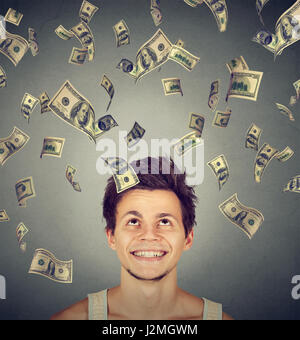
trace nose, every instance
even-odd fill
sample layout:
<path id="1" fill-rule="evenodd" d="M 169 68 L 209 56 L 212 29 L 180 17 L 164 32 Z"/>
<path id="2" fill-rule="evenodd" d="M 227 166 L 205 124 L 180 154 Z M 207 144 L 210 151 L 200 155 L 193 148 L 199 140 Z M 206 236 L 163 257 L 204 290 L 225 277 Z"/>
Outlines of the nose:
<path id="1" fill-rule="evenodd" d="M 160 238 L 160 237 L 155 226 L 149 225 L 144 225 L 141 229 L 141 231 L 139 237 L 140 240 L 147 241 L 145 240 L 150 241 L 159 240 Z"/>

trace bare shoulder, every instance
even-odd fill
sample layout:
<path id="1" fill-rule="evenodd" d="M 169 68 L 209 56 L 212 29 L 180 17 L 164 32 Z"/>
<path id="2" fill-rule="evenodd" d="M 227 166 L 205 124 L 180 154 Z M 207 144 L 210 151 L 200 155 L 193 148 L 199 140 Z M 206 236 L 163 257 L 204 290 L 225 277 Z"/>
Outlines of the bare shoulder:
<path id="1" fill-rule="evenodd" d="M 76 303 L 57 313 L 51 316 L 50 320 L 88 320 L 88 298 L 86 298 Z"/>
<path id="2" fill-rule="evenodd" d="M 231 316 L 223 312 L 222 313 L 222 319 L 225 320 L 234 320 Z"/>

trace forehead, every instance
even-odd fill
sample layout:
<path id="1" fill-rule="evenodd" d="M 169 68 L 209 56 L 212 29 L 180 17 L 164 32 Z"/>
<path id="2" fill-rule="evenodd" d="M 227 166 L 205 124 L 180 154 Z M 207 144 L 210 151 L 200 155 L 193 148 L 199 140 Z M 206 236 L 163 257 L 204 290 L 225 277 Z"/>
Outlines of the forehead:
<path id="1" fill-rule="evenodd" d="M 117 216 L 120 215 L 120 216 L 130 210 L 135 210 L 139 212 L 143 215 L 155 215 L 162 212 L 171 214 L 177 217 L 181 218 L 181 208 L 180 201 L 177 196 L 173 191 L 163 190 L 151 190 L 133 189 L 124 194 L 117 206 Z"/>

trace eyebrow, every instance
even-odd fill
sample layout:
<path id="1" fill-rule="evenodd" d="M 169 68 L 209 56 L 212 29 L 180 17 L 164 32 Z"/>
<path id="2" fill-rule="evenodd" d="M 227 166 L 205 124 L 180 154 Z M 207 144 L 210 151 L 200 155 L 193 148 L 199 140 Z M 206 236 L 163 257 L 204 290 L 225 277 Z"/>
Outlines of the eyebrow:
<path id="1" fill-rule="evenodd" d="M 125 216 L 129 215 L 133 215 L 136 216 L 140 218 L 143 218 L 142 214 L 135 210 L 132 210 L 127 212 L 122 216 L 122 220 Z M 178 222 L 177 218 L 173 215 L 169 213 L 165 213 L 163 212 L 158 214 L 154 217 L 156 218 L 171 217 L 173 218 Z"/>

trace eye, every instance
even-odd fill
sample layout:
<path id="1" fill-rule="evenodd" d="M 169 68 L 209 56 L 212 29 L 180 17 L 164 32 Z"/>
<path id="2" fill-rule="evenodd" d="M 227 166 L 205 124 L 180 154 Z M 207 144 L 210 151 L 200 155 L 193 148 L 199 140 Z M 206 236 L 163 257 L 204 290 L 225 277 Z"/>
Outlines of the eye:
<path id="1" fill-rule="evenodd" d="M 159 221 L 161 222 L 159 223 L 162 223 L 162 225 L 167 226 L 171 225 L 171 222 L 167 219 L 163 219 Z"/>
<path id="2" fill-rule="evenodd" d="M 132 219 L 130 219 L 127 224 L 130 225 L 137 226 L 139 222 L 138 219 L 134 218 Z"/>

